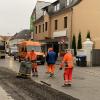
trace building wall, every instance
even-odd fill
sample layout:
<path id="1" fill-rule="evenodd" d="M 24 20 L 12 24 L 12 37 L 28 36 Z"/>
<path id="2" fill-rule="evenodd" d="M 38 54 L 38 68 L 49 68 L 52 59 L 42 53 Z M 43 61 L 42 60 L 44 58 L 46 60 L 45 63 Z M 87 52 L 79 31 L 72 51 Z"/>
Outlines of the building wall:
<path id="1" fill-rule="evenodd" d="M 99 46 L 100 40 L 100 0 L 82 0 L 80 3 L 73 8 L 73 22 L 72 29 L 72 33 L 76 34 L 76 37 L 78 37 L 79 30 L 82 34 L 82 41 L 85 41 L 86 40 L 87 32 L 89 29 L 92 40 L 95 42 L 95 47 L 96 49 L 100 49 L 100 44 Z"/>
<path id="2" fill-rule="evenodd" d="M 50 35 L 51 29 L 51 24 L 50 20 L 51 22 L 50 16 L 46 13 L 44 16 L 44 28 L 45 28 L 45 22 L 49 23 L 48 24 L 48 28 L 46 32 L 45 29 L 44 29 L 45 32 L 44 32 L 47 37 L 51 37 L 51 33 Z"/>
<path id="3" fill-rule="evenodd" d="M 35 28 L 34 21 L 38 19 L 43 15 L 43 11 L 42 8 L 44 8 L 44 7 L 49 5 L 50 3 L 51 2 L 40 1 L 38 0 L 34 9 L 32 13 L 32 16 L 31 17 L 36 19 L 34 20 L 31 19 L 30 26 L 30 27 L 33 31 Z M 31 34 L 31 38 L 35 38 L 35 36 L 38 36 L 37 37 L 36 39 L 38 40 L 38 37 L 39 36 L 35 35 L 32 33 Z M 40 36 L 40 38 L 41 38 L 41 37 Z"/>
<path id="4" fill-rule="evenodd" d="M 70 42 L 71 40 L 71 35 L 72 31 L 71 33 L 72 28 L 71 30 L 72 21 L 71 17 L 72 15 L 72 11 L 67 12 L 66 10 L 64 13 L 63 11 L 63 13 L 56 16 L 51 17 L 51 34 L 53 37 L 53 33 L 56 32 L 62 31 L 66 30 L 67 34 L 66 34 L 69 38 Z M 67 28 L 64 28 L 64 17 L 66 17 L 67 15 Z M 58 20 L 58 28 L 56 31 L 55 28 L 55 20 Z M 61 34 L 62 34 L 62 33 L 61 32 Z"/>
<path id="5" fill-rule="evenodd" d="M 42 40 L 43 39 L 44 41 L 44 31 L 43 33 L 42 28 L 43 22 L 38 22 L 40 23 L 36 23 L 35 26 L 36 27 L 37 25 L 37 34 L 35 30 L 34 34 L 34 40 Z M 39 25 L 41 25 L 41 33 L 39 33 Z M 36 31 L 36 28 L 35 29 Z"/>
<path id="6" fill-rule="evenodd" d="M 50 26 L 51 28 L 50 23 L 50 18 L 48 14 L 47 14 L 44 16 L 44 20 L 39 22 L 35 24 L 35 28 L 37 25 L 37 35 L 35 30 L 34 36 L 34 40 L 43 40 L 47 37 L 50 37 Z M 45 22 L 46 22 L 48 23 L 47 27 L 47 31 L 45 31 Z M 41 33 L 39 33 L 39 25 L 41 25 Z M 43 30 L 43 23 L 44 25 L 44 33 Z"/>
<path id="7" fill-rule="evenodd" d="M 64 12 L 59 14 L 51 17 L 50 18 L 48 14 L 47 13 L 44 17 L 44 21 L 36 23 L 35 26 L 37 26 L 37 33 L 38 34 L 34 33 L 34 39 L 37 40 L 44 40 L 46 36 L 47 37 L 52 38 L 55 31 L 56 32 L 63 31 L 61 32 L 66 31 L 67 32 L 67 36 L 70 37 L 70 41 L 71 39 L 71 16 L 72 12 L 71 11 L 66 13 L 66 11 Z M 64 28 L 64 17 L 66 17 L 67 15 L 67 28 Z M 55 28 L 55 20 L 58 20 L 58 28 L 56 31 Z M 45 29 L 45 22 L 48 22 L 48 29 L 46 32 Z M 41 25 L 41 33 L 39 33 L 39 25 Z M 44 23 L 44 33 L 42 30 L 42 26 Z"/>

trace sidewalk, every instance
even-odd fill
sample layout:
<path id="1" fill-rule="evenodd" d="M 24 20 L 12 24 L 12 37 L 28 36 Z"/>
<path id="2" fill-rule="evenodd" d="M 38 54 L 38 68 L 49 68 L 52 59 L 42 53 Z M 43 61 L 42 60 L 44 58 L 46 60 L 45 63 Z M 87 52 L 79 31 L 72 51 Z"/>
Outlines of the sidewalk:
<path id="1" fill-rule="evenodd" d="M 41 84 L 43 84 L 39 81 L 44 81 L 48 83 L 49 84 L 51 84 L 51 87 L 55 89 L 63 92 L 76 98 L 79 98 L 81 100 L 100 100 L 100 66 L 98 67 L 75 67 L 73 71 L 73 82 L 72 87 L 67 87 L 65 88 L 60 86 L 62 86 L 64 82 L 63 77 L 63 70 L 60 71 L 59 69 L 59 65 L 57 61 L 57 63 L 55 73 L 55 77 L 51 78 L 50 78 L 48 74 L 44 73 L 46 72 L 46 65 L 42 65 L 38 66 L 39 75 L 38 78 L 34 77 L 32 77 L 32 81 L 33 80 Z M 15 63 L 11 66 L 10 64 L 9 68 L 16 72 L 18 72 L 20 64 L 17 62 L 13 62 Z M 16 65 L 14 68 L 13 65 Z"/>
<path id="2" fill-rule="evenodd" d="M 0 86 L 0 100 L 14 100 L 4 89 Z"/>
<path id="3" fill-rule="evenodd" d="M 41 84 L 43 83 L 40 82 L 41 80 L 49 84 L 51 84 L 51 87 L 58 90 L 63 92 L 67 94 L 72 96 L 81 100 L 100 100 L 100 67 L 75 67 L 73 73 L 73 82 L 72 87 L 60 87 L 62 86 L 64 82 L 63 77 L 63 70 L 61 71 L 58 69 L 59 67 L 58 63 L 56 66 L 56 70 L 55 75 L 53 78 L 50 78 L 48 74 L 44 73 L 46 72 L 46 66 L 39 66 L 38 71 L 39 69 L 39 76 L 38 78 L 32 77 L 32 79 Z"/>

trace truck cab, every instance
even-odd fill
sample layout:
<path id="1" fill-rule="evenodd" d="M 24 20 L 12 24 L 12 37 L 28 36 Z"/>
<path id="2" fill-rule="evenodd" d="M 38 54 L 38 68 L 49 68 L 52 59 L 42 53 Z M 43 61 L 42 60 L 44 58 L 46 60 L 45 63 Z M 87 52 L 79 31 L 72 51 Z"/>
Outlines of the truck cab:
<path id="1" fill-rule="evenodd" d="M 34 50 L 37 55 L 37 63 L 40 64 L 44 64 L 45 62 L 45 56 L 43 52 L 42 53 L 41 44 L 40 42 L 28 41 L 24 41 L 18 44 L 18 48 L 19 52 L 18 51 L 19 55 L 19 61 L 21 61 L 25 59 L 27 53 L 31 52 L 31 50 L 33 50 L 34 48 Z"/>

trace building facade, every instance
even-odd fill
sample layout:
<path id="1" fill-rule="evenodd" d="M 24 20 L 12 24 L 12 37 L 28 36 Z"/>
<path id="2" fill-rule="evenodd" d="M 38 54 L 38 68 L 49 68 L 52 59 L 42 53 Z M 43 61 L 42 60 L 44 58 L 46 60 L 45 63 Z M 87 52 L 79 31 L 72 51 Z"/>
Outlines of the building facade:
<path id="1" fill-rule="evenodd" d="M 31 34 L 31 39 L 35 38 L 33 37 L 33 33 L 35 29 L 34 21 L 38 20 L 43 14 L 43 12 L 42 8 L 50 4 L 49 2 L 46 2 L 38 0 L 37 1 L 35 8 L 34 8 L 30 18 L 30 29 L 32 33 Z"/>
<path id="2" fill-rule="evenodd" d="M 41 41 L 45 42 L 47 44 L 47 48 L 52 46 L 55 50 L 57 50 L 56 52 L 62 51 L 66 49 L 71 47 L 72 35 L 72 19 L 73 9 L 72 7 L 76 4 L 78 0 L 58 0 L 49 5 L 42 8 L 43 12 L 43 15 L 38 19 L 34 22 L 35 28 L 34 36 L 34 40 Z"/>
<path id="3" fill-rule="evenodd" d="M 54 44 L 58 44 L 56 45 L 59 46 L 59 52 L 60 50 L 60 49 L 64 49 L 70 47 L 71 47 L 72 37 L 73 34 L 77 35 L 76 36 L 76 40 L 78 40 L 78 36 L 79 32 L 81 32 L 82 38 L 82 42 L 86 40 L 87 32 L 90 31 L 91 40 L 93 41 L 95 45 L 94 44 L 95 49 L 100 49 L 100 45 L 99 44 L 100 40 L 100 36 L 99 32 L 100 30 L 99 25 L 100 27 L 99 19 L 100 15 L 99 10 L 100 12 L 100 6 L 99 8 L 100 1 L 96 0 L 76 0 L 58 0 L 50 4 L 45 6 L 46 7 L 42 7 L 43 14 L 41 14 L 41 17 L 37 18 L 34 23 L 33 23 L 35 27 L 34 32 L 34 40 L 41 41 L 42 41 L 49 45 L 47 48 L 53 44 L 56 47 Z M 65 45 L 65 48 L 62 47 L 62 45 Z"/>
<path id="4" fill-rule="evenodd" d="M 21 42 L 26 40 L 30 40 L 31 36 L 30 30 L 26 29 L 25 29 L 21 31 L 20 32 L 15 34 L 10 38 L 9 43 L 9 49 L 13 48 L 17 48 L 17 44 Z"/>
<path id="5" fill-rule="evenodd" d="M 91 40 L 94 42 L 94 48 L 96 49 L 100 49 L 100 43 L 99 45 L 100 39 L 100 26 L 99 28 L 100 24 L 100 8 L 99 4 L 100 6 L 100 1 L 98 0 L 81 0 L 81 1 L 77 6 L 73 7 L 73 28 L 72 32 L 77 35 L 75 36 L 78 37 L 79 30 L 82 34 L 81 33 L 82 37 L 82 41 L 85 41 L 86 40 L 87 32 L 90 31 Z"/>

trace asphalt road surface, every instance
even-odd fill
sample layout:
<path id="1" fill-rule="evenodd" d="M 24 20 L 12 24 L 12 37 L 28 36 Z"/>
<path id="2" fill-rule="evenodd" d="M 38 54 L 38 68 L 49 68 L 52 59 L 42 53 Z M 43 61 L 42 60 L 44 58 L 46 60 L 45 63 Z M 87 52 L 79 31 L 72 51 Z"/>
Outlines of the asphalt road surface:
<path id="1" fill-rule="evenodd" d="M 16 78 L 16 69 L 18 72 L 18 68 L 16 68 L 20 65 L 19 63 L 14 61 L 12 57 L 8 57 L 7 55 L 6 59 L 0 59 L 0 86 L 2 86 L 9 94 L 14 100 L 78 100 L 70 96 L 58 91 L 53 89 L 50 87 L 43 85 L 40 84 L 35 82 L 29 78 L 29 79 Z"/>

